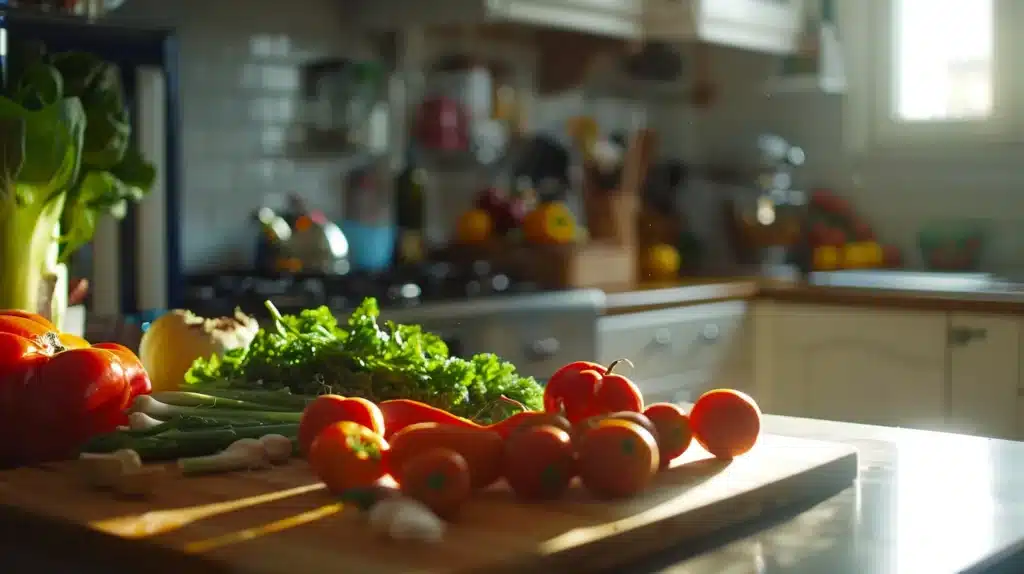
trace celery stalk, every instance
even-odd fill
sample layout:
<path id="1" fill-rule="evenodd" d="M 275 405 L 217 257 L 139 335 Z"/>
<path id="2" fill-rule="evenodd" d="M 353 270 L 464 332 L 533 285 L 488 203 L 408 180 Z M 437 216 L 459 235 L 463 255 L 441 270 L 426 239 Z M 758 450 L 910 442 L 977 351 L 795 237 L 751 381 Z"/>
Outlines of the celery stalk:
<path id="1" fill-rule="evenodd" d="M 67 297 L 66 268 L 58 262 L 60 219 L 65 201 L 65 193 L 58 194 L 42 204 L 20 205 L 18 198 L 22 184 L 15 184 L 12 189 L 0 189 L 0 308 L 22 309 L 47 315 L 60 329 Z"/>

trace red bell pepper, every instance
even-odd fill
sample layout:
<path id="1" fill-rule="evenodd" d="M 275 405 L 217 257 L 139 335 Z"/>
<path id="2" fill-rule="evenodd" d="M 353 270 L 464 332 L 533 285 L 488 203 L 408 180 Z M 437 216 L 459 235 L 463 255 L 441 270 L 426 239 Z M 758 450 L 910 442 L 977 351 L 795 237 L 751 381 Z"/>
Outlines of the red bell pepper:
<path id="1" fill-rule="evenodd" d="M 545 387 L 544 400 L 546 412 L 559 412 L 573 423 L 598 415 L 624 411 L 643 412 L 642 393 L 636 385 L 626 377 L 613 372 L 614 368 L 623 362 L 632 366 L 631 362 L 626 359 L 620 359 L 605 367 L 590 362 L 575 362 L 563 367 L 552 376 Z"/>
<path id="2" fill-rule="evenodd" d="M 0 331 L 0 428 L 9 443 L 0 450 L 0 465 L 31 463 L 64 458 L 74 454 L 75 449 L 95 434 L 114 431 L 123 419 L 123 412 L 131 399 L 131 387 L 126 369 L 118 355 L 109 350 L 94 347 L 67 349 L 60 345 L 58 336 L 52 332 L 36 341 Z"/>
<path id="3" fill-rule="evenodd" d="M 483 428 L 479 424 L 446 411 L 421 402 L 406 399 L 385 400 L 378 405 L 384 417 L 385 438 L 390 439 L 394 434 L 411 425 L 428 422 L 456 426 L 464 428 Z"/>

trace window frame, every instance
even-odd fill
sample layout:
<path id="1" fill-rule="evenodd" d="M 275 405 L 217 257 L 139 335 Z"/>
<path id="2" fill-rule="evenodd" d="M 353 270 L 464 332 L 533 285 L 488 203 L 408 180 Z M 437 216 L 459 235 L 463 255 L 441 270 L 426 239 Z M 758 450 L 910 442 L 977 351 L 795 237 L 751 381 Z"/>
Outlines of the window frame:
<path id="1" fill-rule="evenodd" d="M 1021 82 L 1015 80 L 1012 67 L 1014 49 L 1024 48 L 1024 42 L 1013 40 L 1013 26 L 1024 13 L 1024 2 L 1015 4 L 1014 0 L 994 0 L 994 30 L 993 109 L 991 117 L 983 119 L 946 121 L 902 122 L 894 119 L 894 83 L 897 63 L 895 57 L 895 0 L 863 0 L 859 2 L 840 2 L 840 21 L 847 52 L 847 70 L 851 80 L 845 103 L 845 129 L 848 148 L 860 154 L 892 156 L 937 155 L 972 153 L 982 145 L 1024 142 L 1023 110 L 1015 110 L 1015 103 L 1024 104 Z"/>

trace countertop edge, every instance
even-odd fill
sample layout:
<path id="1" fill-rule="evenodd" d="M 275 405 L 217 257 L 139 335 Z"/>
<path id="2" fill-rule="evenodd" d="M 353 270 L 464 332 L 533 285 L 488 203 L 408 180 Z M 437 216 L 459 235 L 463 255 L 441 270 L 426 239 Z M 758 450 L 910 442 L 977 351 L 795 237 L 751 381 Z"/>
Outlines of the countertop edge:
<path id="1" fill-rule="evenodd" d="M 604 315 L 621 315 L 735 300 L 763 300 L 789 304 L 828 305 L 898 309 L 913 311 L 988 313 L 1024 315 L 1024 294 L 991 292 L 918 291 L 899 289 L 824 286 L 746 278 L 724 278 L 720 280 L 702 280 L 695 284 L 660 284 L 642 285 L 632 289 L 606 290 L 606 301 Z"/>

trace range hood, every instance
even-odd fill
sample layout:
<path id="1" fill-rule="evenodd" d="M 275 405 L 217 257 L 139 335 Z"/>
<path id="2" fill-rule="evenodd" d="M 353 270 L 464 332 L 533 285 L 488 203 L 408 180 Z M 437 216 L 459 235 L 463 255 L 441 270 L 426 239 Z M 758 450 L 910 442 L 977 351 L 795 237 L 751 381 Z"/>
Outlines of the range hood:
<path id="1" fill-rule="evenodd" d="M 656 40 L 670 42 L 700 42 L 784 55 L 796 49 L 803 20 L 803 0 L 429 0 L 358 0 L 353 17 L 358 24 L 370 28 L 395 30 L 411 26 L 430 26 L 484 24 L 509 24 L 540 28 L 556 29 L 627 40 Z"/>

